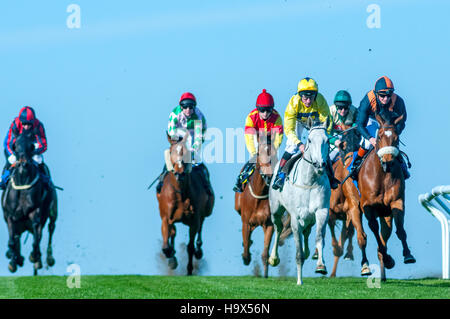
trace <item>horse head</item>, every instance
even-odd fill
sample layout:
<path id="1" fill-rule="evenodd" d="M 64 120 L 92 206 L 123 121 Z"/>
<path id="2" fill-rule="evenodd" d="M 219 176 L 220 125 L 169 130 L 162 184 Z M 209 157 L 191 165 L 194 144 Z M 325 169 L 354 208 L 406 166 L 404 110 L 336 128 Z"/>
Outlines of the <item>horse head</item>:
<path id="1" fill-rule="evenodd" d="M 17 136 L 13 147 L 18 161 L 14 164 L 15 170 L 14 169 L 15 180 L 18 182 L 24 182 L 28 177 L 32 177 L 34 171 L 36 171 L 36 167 L 33 162 L 32 157 L 34 154 L 35 147 L 34 144 L 34 137 L 31 131 L 25 131 Z"/>
<path id="2" fill-rule="evenodd" d="M 258 137 L 258 150 L 257 157 L 256 168 L 267 185 L 269 185 L 273 174 L 275 166 L 277 162 L 277 153 L 275 149 L 271 140 L 272 135 L 260 134 Z"/>
<path id="3" fill-rule="evenodd" d="M 323 123 L 316 121 L 311 123 L 307 143 L 305 147 L 305 151 L 303 157 L 303 159 L 313 165 L 316 171 L 319 175 L 323 174 L 325 170 L 325 167 L 329 153 L 329 146 L 327 132 L 326 132 L 329 125 L 329 119 Z"/>
<path id="4" fill-rule="evenodd" d="M 400 152 L 398 147 L 399 143 L 399 135 L 396 129 L 396 125 L 403 119 L 404 115 L 398 116 L 392 112 L 386 113 L 377 113 L 375 116 L 380 126 L 378 130 L 377 136 L 376 147 L 377 154 L 379 158 L 384 171 L 386 172 L 392 164 Z"/>
<path id="5" fill-rule="evenodd" d="M 345 157 L 345 154 L 347 154 L 351 152 L 354 152 L 358 150 L 360 146 L 361 136 L 359 132 L 356 128 L 357 127 L 345 126 L 344 124 L 344 130 L 345 130 L 342 134 L 341 142 L 339 145 L 339 151 L 342 157 Z"/>
<path id="6" fill-rule="evenodd" d="M 186 145 L 186 141 L 190 133 L 185 132 L 184 136 L 172 136 L 167 135 L 168 140 L 170 144 L 170 160 L 172 164 L 173 168 L 173 172 L 178 182 L 182 182 L 187 174 L 185 173 L 189 173 L 191 169 L 191 153 L 188 149 Z"/>

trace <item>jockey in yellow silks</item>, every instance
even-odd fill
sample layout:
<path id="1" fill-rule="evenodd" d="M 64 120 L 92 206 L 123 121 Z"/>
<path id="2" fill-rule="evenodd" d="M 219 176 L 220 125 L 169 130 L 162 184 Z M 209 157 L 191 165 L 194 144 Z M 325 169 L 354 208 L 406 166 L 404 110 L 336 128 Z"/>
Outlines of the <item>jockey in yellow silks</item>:
<path id="1" fill-rule="evenodd" d="M 307 77 L 299 81 L 297 93 L 291 97 L 285 112 L 284 123 L 284 127 L 285 133 L 288 139 L 284 153 L 281 160 L 276 178 L 273 185 L 273 189 L 282 189 L 289 167 L 284 166 L 288 160 L 295 154 L 299 152 L 303 153 L 305 148 L 304 144 L 300 139 L 305 130 L 308 117 L 325 123 L 329 117 L 329 126 L 327 129 L 328 134 L 331 134 L 332 124 L 329 107 L 326 100 L 322 94 L 318 92 L 318 85 L 314 79 Z M 339 181 L 335 179 L 330 160 L 328 157 L 327 162 L 327 174 L 330 180 L 330 185 L 333 189 L 337 188 Z"/>

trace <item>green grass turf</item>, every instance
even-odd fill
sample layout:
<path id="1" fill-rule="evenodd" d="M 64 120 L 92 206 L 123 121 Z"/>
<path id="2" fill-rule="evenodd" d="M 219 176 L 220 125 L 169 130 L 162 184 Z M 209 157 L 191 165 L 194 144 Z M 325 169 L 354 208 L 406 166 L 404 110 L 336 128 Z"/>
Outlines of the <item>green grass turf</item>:
<path id="1" fill-rule="evenodd" d="M 361 298 L 368 299 L 414 299 L 427 298 L 450 299 L 450 281 L 437 279 L 391 280 L 381 284 L 381 288 L 368 288 L 366 278 L 304 278 L 304 286 L 296 286 L 296 278 L 290 277 L 261 278 L 246 276 L 241 277 L 227 276 L 150 276 L 121 275 L 117 276 L 81 276 L 81 288 L 67 288 L 67 277 L 52 276 L 32 277 L 0 277 L 0 298 L 17 298 L 24 299 L 33 298 L 108 299 L 112 298 L 151 299 L 161 299 L 165 298 L 180 299 L 255 299 L 319 299 L 323 298 L 330 299 L 357 299 Z"/>

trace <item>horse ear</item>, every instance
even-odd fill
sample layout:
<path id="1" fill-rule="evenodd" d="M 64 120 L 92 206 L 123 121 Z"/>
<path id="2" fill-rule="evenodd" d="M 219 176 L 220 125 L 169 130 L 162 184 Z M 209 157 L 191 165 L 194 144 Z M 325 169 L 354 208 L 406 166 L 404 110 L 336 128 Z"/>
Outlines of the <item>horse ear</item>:
<path id="1" fill-rule="evenodd" d="M 396 125 L 404 118 L 404 114 L 402 114 L 402 115 L 398 117 L 395 119 L 393 124 Z"/>
<path id="2" fill-rule="evenodd" d="M 311 129 L 314 123 L 314 119 L 310 116 L 309 118 L 308 116 L 307 124 L 306 122 L 308 129 Z"/>
<path id="3" fill-rule="evenodd" d="M 375 117 L 377 121 L 380 125 L 384 125 L 385 121 L 384 120 L 380 114 L 381 113 L 375 113 Z"/>

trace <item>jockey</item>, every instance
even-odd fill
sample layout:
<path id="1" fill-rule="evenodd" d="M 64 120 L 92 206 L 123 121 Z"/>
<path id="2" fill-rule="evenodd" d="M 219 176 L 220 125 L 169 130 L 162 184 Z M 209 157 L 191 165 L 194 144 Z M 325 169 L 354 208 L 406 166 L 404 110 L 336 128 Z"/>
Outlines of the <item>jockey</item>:
<path id="1" fill-rule="evenodd" d="M 33 160 L 39 168 L 40 176 L 46 184 L 50 183 L 50 176 L 48 168 L 44 162 L 42 154 L 47 150 L 47 141 L 43 124 L 36 118 L 34 110 L 29 106 L 25 106 L 19 111 L 19 116 L 14 119 L 9 129 L 4 141 L 4 152 L 7 160 L 2 173 L 0 184 L 0 188 L 4 190 L 9 179 L 11 166 L 17 161 L 13 146 L 18 135 L 25 131 L 32 130 L 36 138 Z"/>
<path id="2" fill-rule="evenodd" d="M 333 127 L 332 131 L 338 133 L 344 131 L 344 124 L 346 128 L 347 127 L 355 126 L 357 115 L 357 109 L 352 103 L 351 95 L 345 90 L 341 90 L 336 93 L 334 100 L 334 104 L 330 108 L 331 117 L 333 122 Z M 338 135 L 339 136 L 332 137 L 329 142 L 331 145 L 335 146 L 334 150 L 330 153 L 330 158 L 333 162 L 339 152 L 339 145 L 340 145 L 342 136 Z"/>
<path id="3" fill-rule="evenodd" d="M 188 92 L 183 93 L 179 101 L 179 105 L 174 108 L 169 116 L 168 131 L 168 135 L 173 139 L 177 139 L 184 136 L 187 131 L 189 133 L 187 145 L 192 152 L 193 163 L 195 163 L 202 168 L 203 176 L 203 182 L 208 194 L 212 195 L 212 189 L 209 180 L 209 174 L 205 165 L 200 161 L 200 152 L 207 126 L 205 117 L 197 106 L 196 98 L 192 93 Z M 168 172 L 165 164 L 163 170 L 159 178 L 159 182 L 157 186 L 157 192 L 159 193 L 162 187 L 165 175 Z"/>
<path id="4" fill-rule="evenodd" d="M 385 110 L 396 113 L 399 116 L 403 115 L 403 119 L 396 125 L 396 130 L 399 136 L 404 129 L 407 116 L 404 100 L 401 97 L 394 93 L 394 86 L 391 80 L 387 77 L 383 76 L 376 81 L 374 90 L 369 91 L 364 97 L 360 103 L 357 120 L 358 129 L 362 136 L 361 146 L 354 161 L 352 170 L 349 176 L 356 180 L 361 162 L 363 157 L 371 146 L 376 147 L 376 135 L 379 125 L 375 118 L 375 112 L 381 112 Z M 409 179 L 410 175 L 404 162 L 402 156 L 397 157 L 399 158 L 405 179 Z"/>
<path id="5" fill-rule="evenodd" d="M 236 192 L 242 192 L 242 185 L 244 181 L 248 179 L 254 166 L 255 166 L 257 154 L 257 148 L 255 144 L 260 135 L 267 137 L 269 143 L 273 143 L 275 149 L 277 150 L 282 143 L 283 135 L 283 128 L 281 116 L 279 114 L 274 108 L 274 100 L 271 94 L 267 93 L 265 89 L 263 89 L 262 93 L 257 97 L 256 106 L 247 116 L 245 124 L 245 137 L 246 147 L 251 157 L 249 161 L 245 165 L 237 179 L 236 184 L 233 189 Z"/>
<path id="6" fill-rule="evenodd" d="M 301 136 L 309 117 L 325 122 L 330 116 L 330 112 L 328 104 L 322 94 L 318 92 L 318 85 L 312 78 L 306 77 L 299 82 L 298 87 L 298 93 L 291 97 L 285 112 L 284 127 L 287 138 L 286 148 L 281 160 L 276 178 L 273 184 L 273 189 L 280 189 L 284 186 L 284 181 L 289 169 L 285 167 L 286 162 L 296 153 L 300 152 L 304 152 L 305 146 L 298 136 Z M 339 182 L 334 176 L 330 159 L 328 157 L 326 165 L 326 171 L 330 181 L 330 185 L 332 189 L 338 188 Z M 332 124 L 332 120 L 327 130 L 328 134 L 331 132 Z"/>

